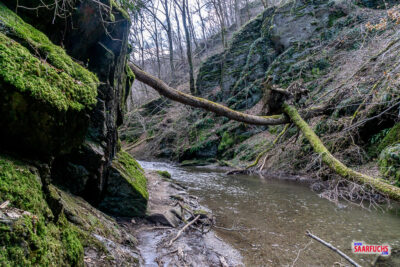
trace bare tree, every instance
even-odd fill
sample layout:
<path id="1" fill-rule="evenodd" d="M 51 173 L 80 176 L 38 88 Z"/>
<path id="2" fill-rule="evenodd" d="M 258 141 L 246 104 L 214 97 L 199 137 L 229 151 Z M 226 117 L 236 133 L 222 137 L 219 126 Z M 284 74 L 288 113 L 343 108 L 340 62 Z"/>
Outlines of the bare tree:
<path id="1" fill-rule="evenodd" d="M 187 56 L 189 67 L 189 76 L 190 92 L 195 95 L 197 94 L 197 91 L 195 87 L 194 73 L 193 64 L 192 52 L 191 45 L 190 34 L 189 29 L 187 23 L 187 10 L 188 12 L 187 6 L 187 2 L 186 0 L 182 0 L 182 5 L 179 4 L 177 0 L 175 2 L 180 10 L 182 15 L 182 20 L 185 33 L 186 41 L 186 48 Z"/>

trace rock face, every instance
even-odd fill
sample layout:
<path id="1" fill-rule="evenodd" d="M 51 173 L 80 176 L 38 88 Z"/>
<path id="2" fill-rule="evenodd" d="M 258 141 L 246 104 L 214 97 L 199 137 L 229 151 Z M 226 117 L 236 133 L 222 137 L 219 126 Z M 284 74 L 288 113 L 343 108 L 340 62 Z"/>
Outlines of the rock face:
<path id="1" fill-rule="evenodd" d="M 227 50 L 220 54 L 214 55 L 204 62 L 199 71 L 197 78 L 197 87 L 200 94 L 208 96 L 215 100 L 223 102 L 236 109 L 248 109 L 255 105 L 263 96 L 262 83 L 267 75 L 272 75 L 274 83 L 278 81 L 279 77 L 267 72 L 275 66 L 271 65 L 275 59 L 283 53 L 297 49 L 300 43 L 305 42 L 323 28 L 331 27 L 333 21 L 346 15 L 344 10 L 340 5 L 336 5 L 331 1 L 322 1 L 312 4 L 302 3 L 305 1 L 297 1 L 278 8 L 274 7 L 266 10 L 254 19 L 250 21 L 234 34 Z"/>
<path id="2" fill-rule="evenodd" d="M 90 113 L 89 127 L 86 132 L 85 140 L 81 146 L 54 159 L 52 170 L 53 180 L 57 183 L 70 189 L 72 193 L 82 195 L 92 203 L 96 205 L 100 203 L 103 192 L 106 188 L 109 167 L 117 151 L 117 142 L 118 138 L 117 127 L 122 123 L 125 101 L 129 93 L 130 86 L 133 80 L 133 75 L 126 67 L 127 57 L 129 53 L 128 40 L 130 21 L 127 13 L 117 7 L 114 1 L 103 0 L 98 3 L 91 1 L 76 1 L 75 7 L 71 10 L 72 14 L 64 21 L 57 19 L 52 23 L 54 10 L 39 9 L 39 16 L 34 12 L 24 9 L 18 9 L 20 15 L 34 26 L 40 29 L 50 37 L 54 43 L 63 45 L 69 55 L 85 64 L 89 70 L 96 74 L 100 82 L 98 89 L 97 104 Z M 33 6 L 38 5 L 39 1 L 19 1 L 19 5 Z M 14 11 L 16 4 L 16 0 L 7 3 Z M 82 125 L 81 129 L 86 129 Z"/>
<path id="3" fill-rule="evenodd" d="M 4 127 L 0 134 L 0 146 L 11 151 L 16 151 L 42 159 L 67 153 L 80 144 L 84 138 L 89 121 L 87 116 L 96 103 L 98 79 L 95 75 L 73 61 L 60 47 L 56 46 L 43 34 L 25 22 L 2 4 L 0 4 L 0 97 L 2 101 L 0 108 L 1 115 L 0 124 Z M 39 60 L 44 57 L 48 60 Z"/>
<path id="4" fill-rule="evenodd" d="M 18 264 L 25 266 L 119 266 L 124 265 L 137 266 L 138 262 L 134 238 L 118 226 L 115 220 L 96 209 L 100 203 L 107 212 L 121 216 L 143 216 L 147 205 L 146 179 L 136 161 L 127 154 L 119 151 L 118 159 L 113 160 L 119 150 L 117 128 L 122 122 L 125 102 L 134 78 L 132 72 L 126 67 L 130 21 L 126 13 L 112 1 L 67 1 L 72 6 L 65 21 L 60 21 L 59 16 L 54 17 L 54 10 L 40 8 L 33 12 L 29 9 L 22 9 L 18 16 L 13 11 L 17 1 L 6 1 L 11 10 L 0 3 L 0 124 L 3 128 L 0 132 L 0 203 L 6 203 L 0 207 L 0 261 L 7 266 Z M 20 5 L 36 7 L 49 1 L 22 1 Z"/>

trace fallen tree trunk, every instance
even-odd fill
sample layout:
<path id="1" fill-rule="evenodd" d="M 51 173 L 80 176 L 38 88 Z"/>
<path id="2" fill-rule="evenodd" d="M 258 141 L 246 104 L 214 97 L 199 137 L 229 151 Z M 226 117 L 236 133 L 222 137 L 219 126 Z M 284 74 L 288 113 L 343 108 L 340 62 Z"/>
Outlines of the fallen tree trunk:
<path id="1" fill-rule="evenodd" d="M 259 116 L 247 114 L 233 110 L 227 107 L 203 98 L 193 96 L 179 91 L 170 87 L 159 79 L 145 72 L 135 65 L 130 63 L 129 65 L 138 80 L 146 84 L 154 89 L 164 96 L 168 98 L 186 105 L 190 105 L 190 106 L 204 109 L 215 113 L 218 115 L 226 117 L 237 121 L 255 125 L 277 125 L 289 123 L 290 121 L 284 114 L 267 116 Z M 301 111 L 302 116 L 305 118 L 310 118 L 322 114 L 327 111 L 328 105 L 307 110 Z"/>
<path id="2" fill-rule="evenodd" d="M 181 103 L 216 113 L 217 115 L 224 116 L 233 120 L 250 124 L 259 125 L 274 125 L 285 124 L 292 122 L 300 129 L 306 138 L 311 144 L 315 152 L 319 154 L 324 162 L 332 170 L 344 178 L 355 182 L 368 185 L 374 188 L 382 194 L 394 200 L 400 201 L 400 188 L 389 184 L 382 180 L 365 175 L 350 169 L 332 155 L 327 149 L 319 138 L 304 120 L 318 115 L 323 113 L 327 108 L 326 106 L 307 110 L 299 111 L 293 106 L 286 103 L 281 103 L 285 114 L 269 116 L 261 116 L 251 115 L 236 111 L 217 103 L 198 97 L 193 96 L 176 90 L 170 87 L 162 81 L 155 77 L 145 72 L 133 64 L 129 64 L 137 79 L 153 88 L 161 94 L 166 97 Z"/>
<path id="3" fill-rule="evenodd" d="M 316 153 L 318 153 L 321 157 L 323 162 L 328 165 L 328 167 L 342 177 L 353 181 L 359 183 L 368 185 L 377 190 L 384 195 L 386 195 L 390 198 L 396 200 L 400 200 L 400 188 L 387 183 L 383 180 L 376 178 L 371 177 L 367 175 L 357 172 L 351 169 L 346 166 L 332 155 L 324 145 L 319 138 L 305 121 L 301 117 L 296 108 L 290 105 L 285 103 L 283 106 L 285 113 L 289 116 L 292 121 L 302 132 L 305 137 L 310 143 Z"/>

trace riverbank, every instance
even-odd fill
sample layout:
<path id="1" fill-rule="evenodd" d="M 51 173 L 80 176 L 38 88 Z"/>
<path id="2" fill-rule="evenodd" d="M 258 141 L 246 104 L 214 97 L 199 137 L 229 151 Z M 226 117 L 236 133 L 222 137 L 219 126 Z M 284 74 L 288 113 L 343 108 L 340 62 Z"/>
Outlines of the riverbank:
<path id="1" fill-rule="evenodd" d="M 228 244 L 217 235 L 214 231 L 210 229 L 211 225 L 199 224 L 195 223 L 185 231 L 177 238 L 178 232 L 189 222 L 199 215 L 200 217 L 205 216 L 212 218 L 211 211 L 200 205 L 196 197 L 189 194 L 184 186 L 178 182 L 170 178 L 167 172 L 146 171 L 146 175 L 148 179 L 149 202 L 148 205 L 147 218 L 138 220 L 133 223 L 125 224 L 138 240 L 138 247 L 141 257 L 141 265 L 146 266 L 161 266 L 165 265 L 180 266 L 227 266 L 242 266 L 242 260 L 239 252 Z M 190 211 L 183 212 L 179 205 L 181 204 Z"/>
<path id="2" fill-rule="evenodd" d="M 354 240 L 362 240 L 369 244 L 389 243 L 393 248 L 398 248 L 400 244 L 398 239 L 400 211 L 396 205 L 384 210 L 372 208 L 368 210 L 344 201 L 338 205 L 318 196 L 307 184 L 291 179 L 275 179 L 263 178 L 258 175 L 226 175 L 226 170 L 204 167 L 181 167 L 171 163 L 138 161 L 144 169 L 168 171 L 176 181 L 185 186 L 189 194 L 198 197 L 197 201 L 202 205 L 212 210 L 215 218 L 214 230 L 217 236 L 229 244 L 241 254 L 243 265 L 248 266 L 291 266 L 299 254 L 298 258 L 294 266 L 330 266 L 337 262 L 345 263 L 340 256 L 318 243 L 310 240 L 304 233 L 308 230 L 342 250 L 363 266 L 370 266 L 375 259 L 375 255 L 353 255 L 350 244 Z M 389 264 L 397 261 L 398 256 L 394 255 L 388 259 L 380 257 Z M 151 234 L 150 239 L 155 237 Z"/>

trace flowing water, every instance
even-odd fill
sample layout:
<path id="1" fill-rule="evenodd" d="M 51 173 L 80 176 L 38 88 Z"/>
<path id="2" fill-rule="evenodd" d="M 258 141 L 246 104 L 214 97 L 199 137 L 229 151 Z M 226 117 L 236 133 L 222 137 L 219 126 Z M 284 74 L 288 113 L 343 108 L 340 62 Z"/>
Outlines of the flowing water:
<path id="1" fill-rule="evenodd" d="M 307 186 L 296 182 L 277 179 L 267 179 L 249 175 L 228 176 L 221 172 L 200 168 L 184 168 L 165 163 L 140 161 L 143 168 L 151 170 L 166 170 L 172 174 L 172 178 L 179 181 L 188 187 L 191 194 L 199 197 L 201 204 L 211 209 L 216 217 L 217 225 L 229 229 L 216 229 L 217 236 L 225 240 L 240 251 L 246 266 L 291 266 L 294 262 L 296 266 L 331 266 L 338 262 L 348 264 L 338 255 L 326 247 L 306 236 L 304 232 L 309 231 L 335 246 L 351 257 L 363 266 L 369 266 L 376 256 L 372 255 L 353 255 L 351 248 L 352 241 L 364 241 L 369 244 L 378 244 L 387 243 L 394 247 L 400 248 L 400 211 L 397 207 L 384 212 L 377 210 L 369 211 L 348 203 L 344 203 L 340 207 L 320 197 Z"/>

